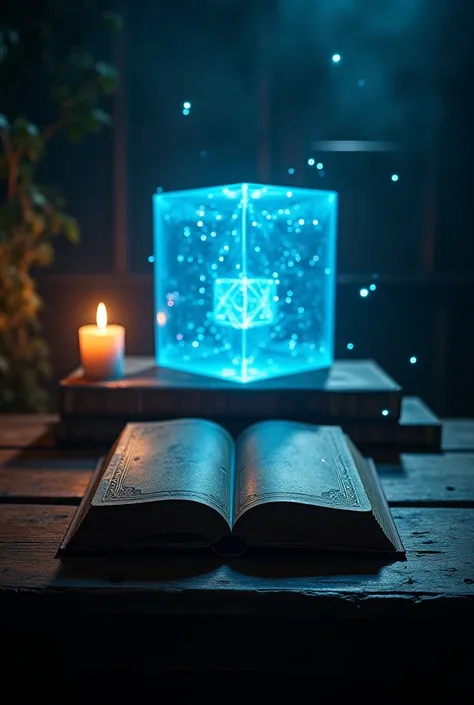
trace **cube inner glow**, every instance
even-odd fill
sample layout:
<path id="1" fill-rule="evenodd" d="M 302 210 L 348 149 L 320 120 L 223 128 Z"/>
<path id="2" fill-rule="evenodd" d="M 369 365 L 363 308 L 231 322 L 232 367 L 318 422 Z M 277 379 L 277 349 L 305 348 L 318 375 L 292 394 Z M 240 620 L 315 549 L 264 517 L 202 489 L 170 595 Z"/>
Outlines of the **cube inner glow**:
<path id="1" fill-rule="evenodd" d="M 251 184 L 238 184 L 154 195 L 155 320 L 156 328 L 156 360 L 158 365 L 239 382 L 250 382 L 329 366 L 333 360 L 334 314 L 336 264 L 337 214 L 337 194 L 333 192 Z"/>

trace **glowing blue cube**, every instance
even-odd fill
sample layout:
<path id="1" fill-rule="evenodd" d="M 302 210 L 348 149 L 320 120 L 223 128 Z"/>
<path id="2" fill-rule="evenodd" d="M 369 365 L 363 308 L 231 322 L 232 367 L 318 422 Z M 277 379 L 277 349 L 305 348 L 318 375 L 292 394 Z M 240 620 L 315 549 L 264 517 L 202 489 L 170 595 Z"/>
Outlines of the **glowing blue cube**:
<path id="1" fill-rule="evenodd" d="M 154 194 L 154 229 L 156 361 L 161 366 L 244 383 L 328 367 L 333 360 L 337 227 L 337 196 L 334 192 L 251 184 L 238 185 Z"/>

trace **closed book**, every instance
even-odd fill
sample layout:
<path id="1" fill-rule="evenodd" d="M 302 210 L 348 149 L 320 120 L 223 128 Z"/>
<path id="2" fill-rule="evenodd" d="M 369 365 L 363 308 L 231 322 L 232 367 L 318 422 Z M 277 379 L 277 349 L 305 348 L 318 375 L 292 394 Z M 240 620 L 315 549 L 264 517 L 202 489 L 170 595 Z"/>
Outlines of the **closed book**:
<path id="1" fill-rule="evenodd" d="M 310 416 L 329 419 L 337 423 L 341 419 L 379 419 L 383 413 L 394 419 L 399 419 L 402 392 L 401 387 L 372 360 L 336 361 L 330 369 L 314 371 L 291 376 L 243 384 L 156 367 L 152 358 L 132 357 L 126 359 L 125 375 L 121 380 L 96 381 L 85 378 L 80 367 L 59 383 L 59 412 L 65 416 L 140 418 L 196 416 L 208 418 L 220 418 L 249 416 L 278 419 L 282 414 L 293 419 L 307 420 Z"/>
<path id="2" fill-rule="evenodd" d="M 389 448 L 403 451 L 412 450 L 421 450 L 433 452 L 439 452 L 441 448 L 442 422 L 419 397 L 403 397 L 400 419 L 396 420 L 381 415 L 379 419 L 340 419 L 339 424 L 357 446 L 367 448 Z M 55 428 L 56 442 L 65 445 L 85 444 L 111 445 L 128 422 L 139 421 L 139 417 L 130 416 L 121 418 L 116 416 L 100 418 L 96 417 L 72 415 L 63 415 Z M 223 425 L 234 437 L 252 424 L 264 419 L 249 413 L 246 417 L 203 417 Z M 305 420 L 310 423 L 326 424 L 330 423 L 330 419 L 309 415 Z M 173 417 L 169 414 L 163 414 L 162 418 L 155 417 L 146 420 L 165 420 Z M 288 420 L 294 420 L 291 415 Z"/>

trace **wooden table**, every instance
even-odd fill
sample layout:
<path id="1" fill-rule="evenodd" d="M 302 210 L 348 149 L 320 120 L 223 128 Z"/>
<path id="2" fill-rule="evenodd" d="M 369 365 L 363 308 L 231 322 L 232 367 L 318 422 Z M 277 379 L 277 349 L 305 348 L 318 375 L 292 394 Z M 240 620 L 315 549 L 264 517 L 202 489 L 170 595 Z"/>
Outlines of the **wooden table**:
<path id="1" fill-rule="evenodd" d="M 86 487 L 99 453 L 98 449 L 59 450 L 54 447 L 52 429 L 56 417 L 28 416 L 0 416 L 0 611 L 2 642 L 16 645 L 10 649 L 11 662 L 38 665 L 43 657 L 65 672 L 149 672 L 161 667 L 205 669 L 314 668 L 331 679 L 335 675 L 365 674 L 386 679 L 389 673 L 407 674 L 459 672 L 471 652 L 462 648 L 458 633 L 471 628 L 474 611 L 474 420 L 447 421 L 444 425 L 444 453 L 440 455 L 405 455 L 376 461 L 400 533 L 407 550 L 407 561 L 387 565 L 363 558 L 342 564 L 334 559 L 265 561 L 256 568 L 241 559 L 230 565 L 220 565 L 211 560 L 160 559 L 152 562 L 76 558 L 63 565 L 54 554 Z"/>

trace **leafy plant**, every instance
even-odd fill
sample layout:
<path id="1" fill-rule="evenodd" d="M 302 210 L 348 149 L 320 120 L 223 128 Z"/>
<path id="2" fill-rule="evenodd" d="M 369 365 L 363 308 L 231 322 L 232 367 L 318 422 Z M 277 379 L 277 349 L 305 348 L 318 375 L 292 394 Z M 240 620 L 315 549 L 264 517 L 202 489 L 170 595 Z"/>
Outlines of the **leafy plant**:
<path id="1" fill-rule="evenodd" d="M 89 132 L 97 132 L 113 123 L 110 114 L 101 107 L 102 99 L 116 90 L 118 72 L 111 64 L 98 60 L 84 48 L 91 29 L 101 24 L 108 29 L 120 29 L 120 17 L 110 12 L 103 12 L 92 0 L 47 0 L 39 3 L 35 0 L 8 0 L 3 8 L 0 23 L 0 255 L 0 411 L 44 411 L 48 405 L 46 382 L 50 374 L 49 349 L 42 335 L 39 315 L 42 304 L 34 277 L 35 268 L 48 266 L 54 259 L 54 239 L 63 235 L 73 244 L 79 243 L 80 233 L 77 221 L 64 211 L 65 201 L 37 179 L 39 168 L 48 155 L 48 144 L 61 131 L 72 140 L 78 140 Z M 33 88 L 36 93 L 34 105 L 27 107 Z M 42 112 L 42 121 L 35 113 Z"/>

